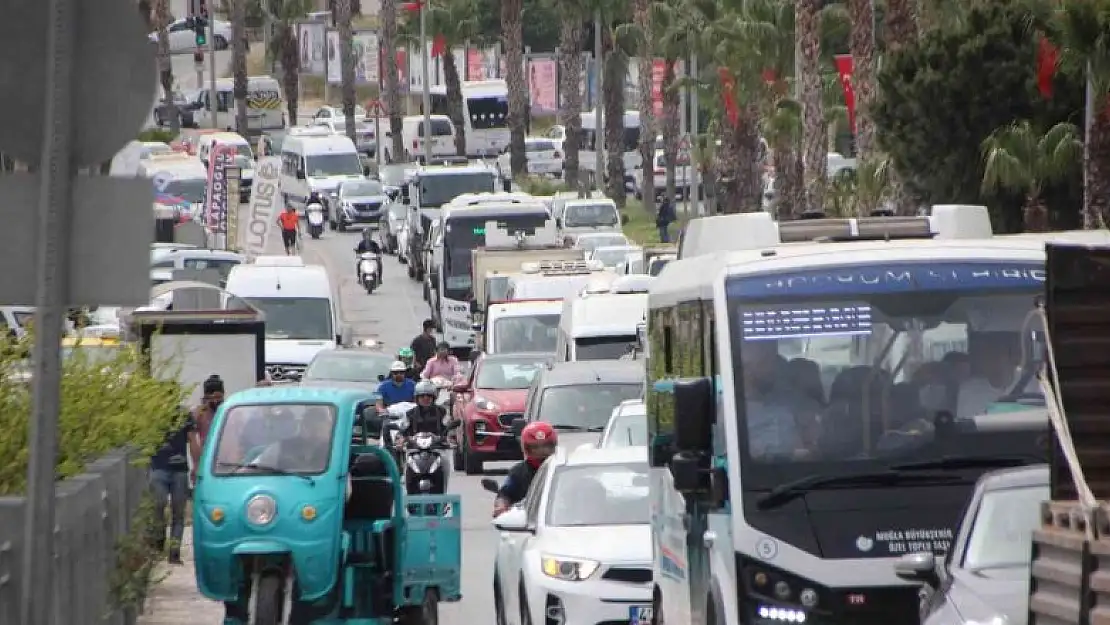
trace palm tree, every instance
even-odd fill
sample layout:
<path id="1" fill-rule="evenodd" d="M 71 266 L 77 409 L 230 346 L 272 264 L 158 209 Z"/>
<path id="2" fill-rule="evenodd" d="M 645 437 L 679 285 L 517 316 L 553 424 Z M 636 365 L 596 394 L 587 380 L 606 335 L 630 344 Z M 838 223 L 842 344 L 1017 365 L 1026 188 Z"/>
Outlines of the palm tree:
<path id="1" fill-rule="evenodd" d="M 340 61 L 341 65 L 341 94 L 345 125 L 345 133 L 352 141 L 356 140 L 356 127 L 355 110 L 356 102 L 355 79 L 355 63 L 353 47 L 351 0 L 336 0 L 334 6 L 334 19 L 338 32 Z"/>
<path id="2" fill-rule="evenodd" d="M 1043 232 L 1049 229 L 1048 211 L 1042 195 L 1044 187 L 1067 178 L 1081 161 L 1083 148 L 1078 129 L 1070 123 L 1058 123 L 1042 134 L 1028 122 L 1024 120 L 996 130 L 982 144 L 985 165 L 982 186 L 984 193 L 992 193 L 1000 190 L 1024 194 L 1023 215 L 1024 229 L 1028 232 Z"/>
<path id="3" fill-rule="evenodd" d="M 296 22 L 304 17 L 313 3 L 309 0 L 270 0 L 271 17 L 275 20 L 276 36 L 271 41 L 270 57 L 279 58 L 282 68 L 282 83 L 287 109 L 287 115 L 290 125 L 296 125 L 298 108 L 300 57 L 296 28 Z"/>
<path id="4" fill-rule="evenodd" d="M 886 47 L 886 53 L 893 53 L 918 40 L 918 0 L 887 0 L 884 25 L 884 31 Z M 895 171 L 892 180 L 893 191 L 897 212 L 902 215 L 913 215 L 916 211 L 916 204 L 905 189 L 900 172 Z"/>
<path id="5" fill-rule="evenodd" d="M 559 114 L 559 122 L 564 126 L 565 138 L 563 143 L 564 177 L 570 188 L 577 188 L 579 183 L 579 143 L 581 127 L 582 94 L 580 80 L 584 65 L 583 49 L 585 34 L 583 19 L 586 12 L 580 3 L 573 1 L 562 2 L 554 0 L 560 19 L 560 35 L 559 70 L 558 75 L 561 98 Z"/>
<path id="6" fill-rule="evenodd" d="M 875 130 L 870 114 L 870 107 L 875 95 L 876 51 L 875 41 L 873 0 L 847 0 L 847 10 L 851 26 L 849 45 L 853 61 L 853 74 L 851 78 L 855 94 L 856 154 L 861 161 L 869 158 L 875 149 Z"/>
<path id="7" fill-rule="evenodd" d="M 402 134 L 402 123 L 401 89 L 399 81 L 396 53 L 398 37 L 397 0 L 381 0 L 380 12 L 381 42 L 384 57 L 383 70 L 385 74 L 383 78 L 384 90 L 384 107 L 388 115 L 390 136 L 392 145 L 389 153 L 396 159 L 403 158 L 405 152 Z"/>
<path id="8" fill-rule="evenodd" d="M 233 87 L 236 110 L 235 119 L 235 126 L 238 133 L 244 136 L 248 133 L 247 99 L 248 87 L 248 76 L 246 58 L 247 53 L 246 24 L 246 18 L 247 0 L 230 0 L 230 13 L 232 29 L 232 57 Z"/>
<path id="9" fill-rule="evenodd" d="M 502 47 L 505 55 L 506 79 L 509 101 L 507 122 L 510 130 L 510 158 L 511 174 L 514 179 L 521 179 L 526 173 L 527 165 L 524 141 L 528 102 L 528 91 L 523 72 L 523 0 L 502 0 L 501 7 Z"/>
<path id="10" fill-rule="evenodd" d="M 173 95 L 174 83 L 169 43 L 168 26 L 171 20 L 169 6 L 169 0 L 156 0 L 154 7 L 154 15 L 153 20 L 157 30 L 157 48 L 160 83 L 163 90 L 163 97 L 168 110 L 172 133 L 177 134 L 180 130 L 180 118 Z"/>
<path id="11" fill-rule="evenodd" d="M 682 0 L 663 0 L 653 3 L 651 21 L 655 48 L 664 60 L 662 116 L 657 122 L 662 139 L 665 165 L 666 187 L 665 196 L 672 204 L 676 197 L 676 171 L 681 125 L 680 107 L 681 96 L 676 84 L 678 59 L 686 55 L 692 44 L 690 20 Z"/>
<path id="12" fill-rule="evenodd" d="M 883 207 L 891 197 L 892 187 L 891 182 L 892 168 L 890 159 L 881 154 L 876 153 L 869 158 L 859 162 L 857 169 L 843 169 L 833 177 L 830 202 L 831 214 L 842 217 L 862 217 L 867 216 Z"/>
<path id="13" fill-rule="evenodd" d="M 445 42 L 443 54 L 443 69 L 449 116 L 455 129 L 455 144 L 457 155 L 467 156 L 464 112 L 459 65 L 454 53 L 455 47 L 478 39 L 480 34 L 475 5 L 467 0 L 436 0 L 429 5 L 427 29 Z"/>
<path id="14" fill-rule="evenodd" d="M 655 214 L 654 162 L 655 144 L 654 103 L 653 99 L 654 51 L 652 44 L 651 0 L 633 0 L 633 16 L 635 28 L 637 32 L 637 68 L 639 91 L 638 105 L 640 118 L 639 151 L 641 159 L 641 195 L 643 208 L 650 214 Z"/>
<path id="15" fill-rule="evenodd" d="M 604 110 L 605 162 L 606 195 L 615 201 L 619 207 L 624 207 L 626 200 L 624 154 L 626 147 L 624 118 L 626 107 L 625 87 L 629 69 L 630 55 L 637 47 L 637 36 L 630 24 L 622 24 L 614 28 L 606 28 L 603 24 L 603 73 L 601 97 L 601 105 Z M 623 15 L 622 6 L 611 6 L 609 14 L 602 12 L 606 15 Z M 650 164 L 650 158 L 644 165 Z"/>
<path id="16" fill-rule="evenodd" d="M 821 65 L 821 37 L 820 18 L 823 0 L 798 0 L 795 4 L 795 34 L 800 55 L 796 79 L 800 84 L 800 97 L 802 108 L 802 161 L 804 165 L 804 183 L 806 191 L 806 205 L 814 209 L 821 209 L 824 205 L 825 190 L 827 183 L 827 143 Z"/>

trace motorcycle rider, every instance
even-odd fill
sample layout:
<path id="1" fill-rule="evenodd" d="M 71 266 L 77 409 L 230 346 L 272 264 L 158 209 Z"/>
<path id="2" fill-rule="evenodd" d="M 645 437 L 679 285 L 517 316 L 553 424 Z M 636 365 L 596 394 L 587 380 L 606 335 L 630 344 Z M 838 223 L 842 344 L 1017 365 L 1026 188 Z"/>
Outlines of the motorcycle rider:
<path id="1" fill-rule="evenodd" d="M 383 282 L 381 251 L 379 244 L 373 240 L 373 230 L 367 226 L 361 233 L 362 237 L 355 249 L 356 259 L 356 277 L 359 273 L 358 264 L 360 260 L 357 256 L 367 252 L 371 252 L 377 255 L 376 266 L 377 264 L 377 276 L 379 284 Z"/>
<path id="2" fill-rule="evenodd" d="M 376 403 L 378 412 L 385 412 L 387 407 L 397 402 L 414 402 L 415 382 L 406 377 L 407 367 L 404 362 L 396 361 L 390 365 L 390 378 L 381 382 L 378 387 L 379 398 Z"/>
<path id="3" fill-rule="evenodd" d="M 305 203 L 306 213 L 306 218 L 309 210 L 316 208 L 320 209 L 325 221 L 327 221 L 327 211 L 324 202 L 319 193 L 315 191 L 311 191 Z"/>
<path id="4" fill-rule="evenodd" d="M 406 377 L 416 382 L 420 382 L 420 372 L 414 365 L 415 353 L 410 347 L 403 347 L 398 351 L 397 360 L 405 363 L 408 368 L 406 372 Z"/>
<path id="5" fill-rule="evenodd" d="M 436 347 L 436 353 L 435 357 L 427 361 L 421 374 L 421 378 L 428 379 L 443 377 L 453 381 L 461 373 L 461 369 L 458 359 L 454 356 L 450 354 L 450 345 L 445 341 L 440 341 Z"/>
<path id="6" fill-rule="evenodd" d="M 555 453 L 558 440 L 557 433 L 549 423 L 537 421 L 525 426 L 521 433 L 521 446 L 525 458 L 511 468 L 497 495 L 494 503 L 493 516 L 496 517 L 524 499 L 536 473 L 545 460 Z"/>
<path id="7" fill-rule="evenodd" d="M 444 423 L 447 413 L 446 409 L 434 403 L 438 393 L 438 389 L 434 383 L 426 380 L 416 384 L 414 393 L 416 405 L 406 414 L 408 423 L 407 428 L 401 431 L 402 441 L 419 433 L 424 432 L 443 437 L 448 424 Z"/>

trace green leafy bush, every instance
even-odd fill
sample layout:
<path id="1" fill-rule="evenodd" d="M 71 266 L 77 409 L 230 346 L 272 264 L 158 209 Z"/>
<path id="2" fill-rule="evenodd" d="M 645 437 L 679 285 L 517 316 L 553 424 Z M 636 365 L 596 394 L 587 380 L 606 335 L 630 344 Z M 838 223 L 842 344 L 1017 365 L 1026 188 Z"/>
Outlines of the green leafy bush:
<path id="1" fill-rule="evenodd" d="M 137 140 L 143 142 L 158 142 L 169 143 L 177 138 L 177 134 L 168 129 L 154 128 L 150 128 L 139 133 Z"/>
<path id="2" fill-rule="evenodd" d="M 179 409 L 187 393 L 177 382 L 152 377 L 139 350 L 128 344 L 113 347 L 90 344 L 71 349 L 63 364 L 57 467 L 58 480 L 81 473 L 87 464 L 113 450 L 126 446 L 136 449 L 136 458 L 148 458 L 161 445 L 167 432 L 180 425 L 183 416 Z M 0 340 L 0 491 L 0 495 L 18 495 L 24 493 L 28 456 L 29 421 L 31 410 L 31 390 L 28 361 L 32 338 Z"/>
<path id="3" fill-rule="evenodd" d="M 535 176 L 526 176 L 517 181 L 519 188 L 525 193 L 538 196 L 550 196 L 556 193 L 570 190 L 564 182 L 547 178 Z"/>

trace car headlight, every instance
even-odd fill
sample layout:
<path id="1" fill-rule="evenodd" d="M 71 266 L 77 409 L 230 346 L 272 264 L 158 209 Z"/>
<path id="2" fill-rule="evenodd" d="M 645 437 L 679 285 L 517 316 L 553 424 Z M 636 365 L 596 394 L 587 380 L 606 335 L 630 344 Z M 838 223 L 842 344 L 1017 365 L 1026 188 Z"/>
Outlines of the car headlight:
<path id="1" fill-rule="evenodd" d="M 499 411 L 499 406 L 490 400 L 481 396 L 479 396 L 474 399 L 475 406 L 478 410 L 488 412 L 495 412 Z"/>
<path id="2" fill-rule="evenodd" d="M 246 518 L 251 524 L 258 525 L 266 525 L 272 522 L 276 516 L 276 501 L 271 497 L 267 495 L 257 495 L 249 500 L 246 506 Z"/>
<path id="3" fill-rule="evenodd" d="M 595 573 L 601 564 L 597 561 L 560 556 L 544 555 L 541 559 L 541 567 L 544 574 L 550 577 L 566 581 L 581 581 L 587 579 Z"/>

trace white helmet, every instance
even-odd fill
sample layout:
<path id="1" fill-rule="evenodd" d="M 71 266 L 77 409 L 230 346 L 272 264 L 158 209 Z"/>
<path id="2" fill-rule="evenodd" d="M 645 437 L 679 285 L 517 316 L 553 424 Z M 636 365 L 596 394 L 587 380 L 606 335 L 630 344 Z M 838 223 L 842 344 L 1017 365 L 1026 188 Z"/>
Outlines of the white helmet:
<path id="1" fill-rule="evenodd" d="M 398 360 L 393 362 L 390 367 L 389 371 L 392 375 L 392 373 L 403 373 L 407 372 L 408 368 L 404 362 Z"/>
<path id="2" fill-rule="evenodd" d="M 414 396 L 419 396 L 423 395 L 430 396 L 434 398 L 438 395 L 438 388 L 434 383 L 428 380 L 421 380 L 415 387 L 414 392 Z"/>

